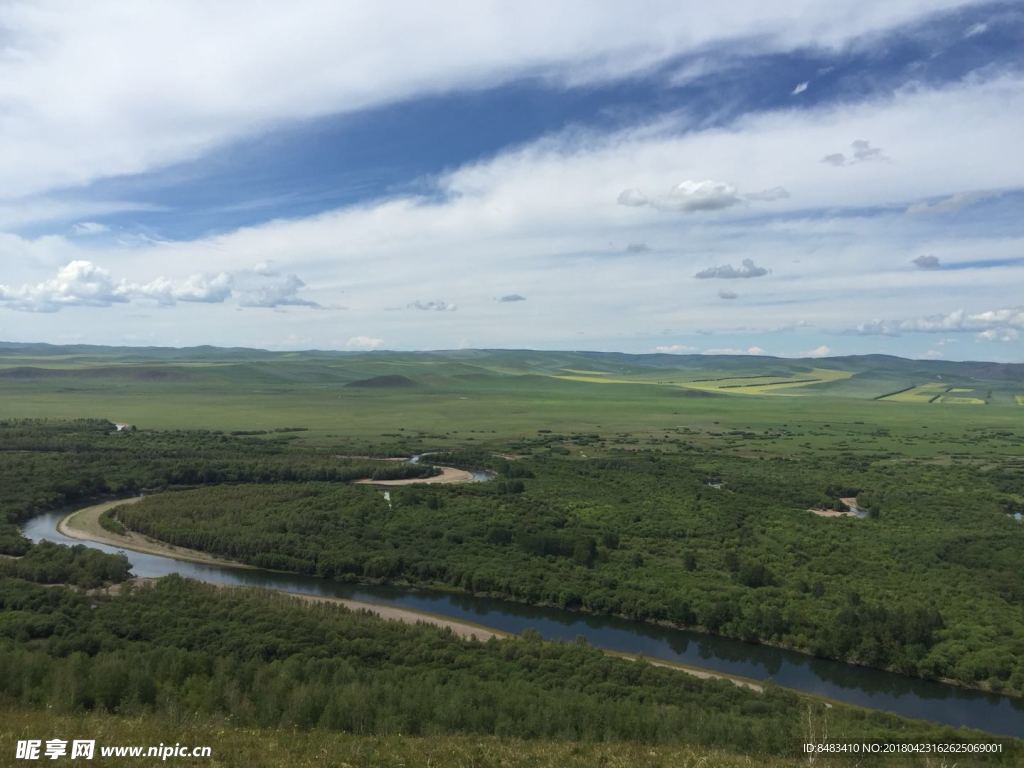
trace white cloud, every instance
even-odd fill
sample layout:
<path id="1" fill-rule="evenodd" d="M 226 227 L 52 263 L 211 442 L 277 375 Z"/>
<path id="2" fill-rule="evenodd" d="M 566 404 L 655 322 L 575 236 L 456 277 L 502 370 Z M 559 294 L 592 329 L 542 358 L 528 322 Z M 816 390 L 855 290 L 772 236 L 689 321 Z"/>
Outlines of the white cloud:
<path id="1" fill-rule="evenodd" d="M 1024 307 L 1017 307 L 971 313 L 961 309 L 944 314 L 937 314 L 902 320 L 875 320 L 859 325 L 856 332 L 865 335 L 887 335 L 892 336 L 909 333 L 981 332 L 986 340 L 991 340 L 1006 332 L 1016 333 L 1017 330 L 1024 329 Z"/>
<path id="2" fill-rule="evenodd" d="M 831 354 L 831 349 L 826 345 L 821 345 L 802 354 L 803 357 L 816 358 L 825 357 Z"/>
<path id="3" fill-rule="evenodd" d="M 626 5 L 567 0 L 556 4 L 534 0 L 522 2 L 359 4 L 314 0 L 254 4 L 245 0 L 153 0 L 142 13 L 118 0 L 41 0 L 31 3 L 5 3 L 0 10 L 4 38 L 0 69 L 0 102 L 5 106 L 0 131 L 0 198 L 21 196 L 114 175 L 137 173 L 196 156 L 282 121 L 362 110 L 416 96 L 485 86 L 539 74 L 566 84 L 624 77 L 722 42 L 747 39 L 745 47 L 754 53 L 810 46 L 840 46 L 858 36 L 899 25 L 972 0 L 866 0 L 844 4 L 839 24 L 833 5 L 797 0 L 772 3 L 740 0 L 710 11 L 702 5 L 656 0 L 641 13 Z"/>
<path id="4" fill-rule="evenodd" d="M 722 299 L 728 300 L 732 300 L 738 298 L 738 294 L 732 291 L 724 289 L 718 291 L 718 297 Z"/>
<path id="5" fill-rule="evenodd" d="M 345 347 L 349 349 L 360 350 L 373 350 L 382 348 L 384 345 L 384 340 L 380 338 L 362 335 L 350 337 L 345 343 Z"/>
<path id="6" fill-rule="evenodd" d="M 696 351 L 696 347 L 682 344 L 672 344 L 670 345 L 660 345 L 655 347 L 655 352 L 665 354 L 683 354 Z"/>
<path id="7" fill-rule="evenodd" d="M 765 350 L 758 346 L 751 346 L 745 349 L 728 347 L 729 348 L 713 348 L 705 349 L 703 354 L 714 355 L 753 355 L 758 356 L 767 354 Z"/>
<path id="8" fill-rule="evenodd" d="M 977 334 L 977 339 L 981 341 L 1010 343 L 1017 341 L 1020 336 L 1019 331 L 1014 328 L 1002 327 L 1004 328 L 994 328 L 988 329 Z"/>
<path id="9" fill-rule="evenodd" d="M 234 275 L 232 292 L 236 297 L 240 306 L 247 307 L 272 308 L 283 306 L 295 306 L 318 307 L 317 303 L 299 296 L 299 291 L 306 285 L 296 274 L 279 274 L 275 272 L 255 270 L 251 274 L 243 272 Z"/>
<path id="10" fill-rule="evenodd" d="M 965 30 L 964 35 L 965 38 L 971 38 L 985 33 L 989 28 L 988 24 L 981 22 L 979 22 L 972 25 Z"/>
<path id="11" fill-rule="evenodd" d="M 75 260 L 61 268 L 53 279 L 34 285 L 25 285 L 16 289 L 0 284 L 0 306 L 23 311 L 54 312 L 64 307 L 77 306 L 107 307 L 113 304 L 129 301 L 133 290 L 123 283 L 115 282 L 110 273 L 85 260 Z"/>
<path id="12" fill-rule="evenodd" d="M 418 300 L 409 304 L 408 308 L 426 311 L 435 311 L 448 312 L 457 310 L 457 305 L 441 300 L 434 300 L 424 301 Z"/>
<path id="13" fill-rule="evenodd" d="M 743 279 L 760 277 L 768 274 L 768 270 L 755 264 L 752 259 L 747 258 L 742 260 L 740 268 L 729 265 L 720 265 L 707 268 L 696 273 L 695 277 L 699 279 Z"/>
<path id="14" fill-rule="evenodd" d="M 452 348 L 466 333 L 454 325 L 472 319 L 474 343 L 492 346 L 577 344 L 579 332 L 595 347 L 624 348 L 653 328 L 671 328 L 680 334 L 700 328 L 748 333 L 791 326 L 798 316 L 817 328 L 844 328 L 855 318 L 890 317 L 928 317 L 939 307 L 1016 307 L 1023 272 L 1017 268 L 921 271 L 906 268 L 914 254 L 930 253 L 950 264 L 1015 257 L 1024 252 L 1024 240 L 1005 227 L 950 234 L 944 221 L 896 214 L 912 201 L 946 198 L 957 190 L 1012 189 L 1024 186 L 1024 153 L 1018 152 L 1018 122 L 1007 117 L 1024 113 L 1024 78 L 1002 77 L 930 89 L 916 88 L 869 101 L 750 115 L 720 128 L 698 129 L 674 116 L 610 135 L 567 132 L 441 175 L 431 193 L 380 200 L 301 219 L 279 220 L 189 242 L 105 243 L 106 238 L 18 237 L 0 233 L 3 282 L 11 287 L 47 281 L 59 266 L 77 258 L 101 264 L 132 285 L 147 285 L 156 273 L 235 275 L 258 261 L 276 261 L 281 272 L 301 274 L 325 304 L 346 295 L 353 317 L 397 347 Z M 668 189 L 680 179 L 726 178 L 739 189 L 762 190 L 783 184 L 793 195 L 772 204 L 784 216 L 752 216 L 744 204 L 711 215 L 667 216 L 648 207 L 626 208 L 614 202 L 625 181 L 647 190 Z M 287 318 L 236 312 L 218 314 L 217 338 L 231 343 L 280 344 L 292 332 L 330 346 L 337 332 L 319 317 L 296 312 Z M 760 281 L 757 301 L 722 301 L 691 275 L 708 265 L 735 263 L 742 256 L 772 267 L 774 279 Z M 899 162 L 858 164 L 838 173 L 817 160 L 836 144 L 836 136 L 875 136 Z M 195 312 L 180 312 L 170 330 L 152 329 L 169 343 L 199 343 L 210 340 L 210 320 Z M 387 307 L 405 307 L 411 297 L 484 298 L 453 313 L 436 313 L 427 324 L 420 312 L 384 312 Z M 117 339 L 127 325 L 122 306 L 90 316 L 93 338 Z M 66 327 L 45 315 L 7 330 L 7 337 L 60 338 Z M 494 299 L 511 286 L 531 299 L 513 325 Z M 622 243 L 657 242 L 652 252 L 622 254 Z"/>
<path id="15" fill-rule="evenodd" d="M 791 92 L 791 95 L 798 95 L 804 93 L 808 89 L 809 85 L 809 81 L 805 81 L 796 85 Z"/>
<path id="16" fill-rule="evenodd" d="M 667 193 L 651 196 L 636 188 L 624 189 L 617 197 L 618 204 L 629 207 L 641 207 L 648 206 L 657 210 L 688 212 L 721 210 L 741 203 L 745 200 L 754 201 L 774 201 L 789 197 L 788 190 L 778 186 L 758 192 L 741 195 L 735 186 L 722 182 L 707 180 L 699 181 L 683 180 L 670 189 Z"/>
<path id="17" fill-rule="evenodd" d="M 177 302 L 222 303 L 233 296 L 240 306 L 253 307 L 304 306 L 317 307 L 316 303 L 299 297 L 297 293 L 305 284 L 294 274 L 261 273 L 255 270 L 244 270 L 231 274 L 194 274 L 178 282 L 161 276 L 142 284 L 114 279 L 110 272 L 86 260 L 73 260 L 60 268 L 54 278 L 37 284 L 24 284 L 19 289 L 0 284 L 0 307 L 30 312 L 55 312 L 68 306 L 105 307 L 135 300 L 150 300 L 162 305 L 173 305 Z"/>

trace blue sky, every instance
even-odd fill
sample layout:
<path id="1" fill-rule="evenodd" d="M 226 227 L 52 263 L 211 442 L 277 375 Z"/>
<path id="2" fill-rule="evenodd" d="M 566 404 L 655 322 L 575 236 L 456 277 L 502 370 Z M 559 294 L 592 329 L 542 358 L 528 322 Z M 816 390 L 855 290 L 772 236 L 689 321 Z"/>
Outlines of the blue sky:
<path id="1" fill-rule="evenodd" d="M 415 4 L 381 11 L 306 0 L 286 5 L 153 3 L 131 12 L 121 3 L 11 3 L 0 8 L 0 233 L 0 338 L 22 341 L 356 349 L 519 347 L 804 355 L 886 352 L 917 357 L 1024 360 L 1024 157 L 1017 138 L 1024 121 L 1024 4 L 961 2 L 808 2 L 695 4 L 648 2 L 641 11 L 600 3 L 439 5 L 429 13 Z"/>

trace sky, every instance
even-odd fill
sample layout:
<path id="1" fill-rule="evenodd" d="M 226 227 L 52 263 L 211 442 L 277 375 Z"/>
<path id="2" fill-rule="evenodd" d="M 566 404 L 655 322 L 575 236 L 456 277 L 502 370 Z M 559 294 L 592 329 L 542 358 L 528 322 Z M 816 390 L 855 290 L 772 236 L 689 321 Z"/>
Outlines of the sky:
<path id="1" fill-rule="evenodd" d="M 1024 3 L 962 0 L 723 0 L 717 3 L 597 0 L 355 3 L 318 0 L 271 2 L 0 0 L 0 341 L 358 350 L 521 348 L 815 357 L 879 352 L 918 358 L 1024 361 Z"/>

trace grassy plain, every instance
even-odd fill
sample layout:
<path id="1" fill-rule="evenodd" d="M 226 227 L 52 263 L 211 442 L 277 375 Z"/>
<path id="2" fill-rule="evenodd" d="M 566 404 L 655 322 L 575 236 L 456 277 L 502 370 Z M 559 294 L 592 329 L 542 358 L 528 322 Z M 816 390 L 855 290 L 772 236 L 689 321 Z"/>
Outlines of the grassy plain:
<path id="1" fill-rule="evenodd" d="M 539 431 L 627 433 L 654 440 L 667 427 L 685 426 L 709 433 L 738 429 L 766 430 L 782 424 L 802 424 L 811 429 L 810 442 L 829 441 L 829 431 L 841 424 L 856 431 L 856 423 L 912 430 L 927 428 L 956 436 L 971 428 L 997 428 L 1020 417 L 1013 411 L 1016 369 L 1002 370 L 965 368 L 960 374 L 932 362 L 841 358 L 803 362 L 761 358 L 701 358 L 664 355 L 641 357 L 534 352 L 394 353 L 352 355 L 238 352 L 229 350 L 183 351 L 156 357 L 132 351 L 44 354 L 0 350 L 0 418 L 103 418 L 153 429 L 249 430 L 305 427 L 305 440 L 424 441 L 434 445 L 492 444 L 533 435 Z M 935 410 L 904 407 L 926 403 L 960 380 L 969 390 L 983 387 L 996 393 L 985 408 Z M 349 386 L 376 377 L 402 377 L 410 386 Z M 915 383 L 930 375 L 944 380 Z M 787 451 L 786 439 L 776 446 Z"/>

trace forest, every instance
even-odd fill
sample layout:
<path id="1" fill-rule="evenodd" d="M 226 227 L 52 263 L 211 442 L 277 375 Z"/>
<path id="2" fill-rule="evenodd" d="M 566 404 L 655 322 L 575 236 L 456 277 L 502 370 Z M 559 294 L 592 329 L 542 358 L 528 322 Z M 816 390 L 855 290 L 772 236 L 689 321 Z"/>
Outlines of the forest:
<path id="1" fill-rule="evenodd" d="M 107 554 L 83 545 L 65 546 L 43 541 L 32 547 L 22 556 L 17 558 L 0 557 L 0 574 L 43 584 L 66 584 L 88 589 L 125 581 L 129 577 L 130 565 L 127 556 Z"/>
<path id="2" fill-rule="evenodd" d="M 362 459 L 344 459 L 331 452 L 307 449 L 296 443 L 296 430 L 255 430 L 233 435 L 222 432 L 186 431 L 117 431 L 111 421 L 95 420 L 22 420 L 0 421 L 0 544 L 0 554 L 22 555 L 30 545 L 18 532 L 17 524 L 41 512 L 64 508 L 84 500 L 126 496 L 168 487 L 237 482 L 291 482 L 311 480 L 344 482 L 360 478 L 393 479 L 429 476 L 437 471 L 432 465 Z"/>
<path id="3" fill-rule="evenodd" d="M 153 496 L 116 514 L 127 527 L 179 545 L 205 550 L 255 565 L 345 580 L 387 581 L 439 586 L 528 602 L 692 627 L 747 640 L 769 641 L 812 653 L 930 678 L 955 678 L 969 684 L 1017 693 L 1024 688 L 1024 625 L 1015 607 L 1024 595 L 1024 577 L 1014 565 L 1021 536 L 1017 524 L 998 506 L 1007 484 L 995 471 L 980 485 L 968 469 L 837 462 L 744 461 L 732 457 L 635 451 L 619 456 L 584 460 L 546 451 L 510 464 L 519 477 L 471 486 L 392 489 L 390 506 L 371 488 L 319 483 L 220 486 Z M 806 512 L 809 507 L 850 492 L 856 486 L 876 514 L 868 519 L 823 519 Z"/>
<path id="4" fill-rule="evenodd" d="M 1021 494 L 1019 460 L 1003 447 L 1013 443 L 992 431 L 943 438 L 953 446 L 949 462 L 914 456 L 933 435 L 883 433 L 857 452 L 840 430 L 823 449 L 822 430 L 793 424 L 769 431 L 731 430 L 709 435 L 678 427 L 643 443 L 631 434 L 559 434 L 547 430 L 491 449 L 476 447 L 438 452 L 430 460 L 496 472 L 495 480 L 464 485 L 391 488 L 388 502 L 377 488 L 343 482 L 354 477 L 434 472 L 431 466 L 339 457 L 354 453 L 345 443 L 312 446 L 290 433 L 233 435 L 211 432 L 117 432 L 106 422 L 11 422 L 0 426 L 8 460 L 0 464 L 9 554 L 29 551 L 15 523 L 41 510 L 147 490 L 140 505 L 119 508 L 112 524 L 251 564 L 342 580 L 418 584 L 684 626 L 916 675 L 1012 693 L 1024 691 L 1024 624 L 1016 607 L 1024 595 L 1024 577 L 1017 566 L 1022 528 L 1005 510 Z M 872 513 L 868 519 L 822 518 L 807 511 L 853 493 Z M 45 569 L 31 566 L 45 551 L 14 567 L 30 578 L 46 581 Z M 391 440 L 376 455 L 395 452 Z M 984 466 L 970 450 L 984 451 Z"/>
<path id="5" fill-rule="evenodd" d="M 169 576 L 147 586 L 130 587 L 116 598 L 45 588 L 12 578 L 0 578 L 0 701 L 62 713 L 94 711 L 123 715 L 185 711 L 240 727 L 340 730 L 357 734 L 428 735 L 458 733 L 511 737 L 718 746 L 746 754 L 798 755 L 807 722 L 825 726 L 833 739 L 923 742 L 994 740 L 990 737 L 838 705 L 830 708 L 771 685 L 760 695 L 723 681 L 703 680 L 649 664 L 616 659 L 580 643 L 548 643 L 529 633 L 508 640 L 465 641 L 440 628 L 391 622 L 333 605 L 310 605 L 289 597 L 251 590 L 223 589 Z M 1016 741 L 1004 739 L 1003 765 L 1019 757 Z"/>

